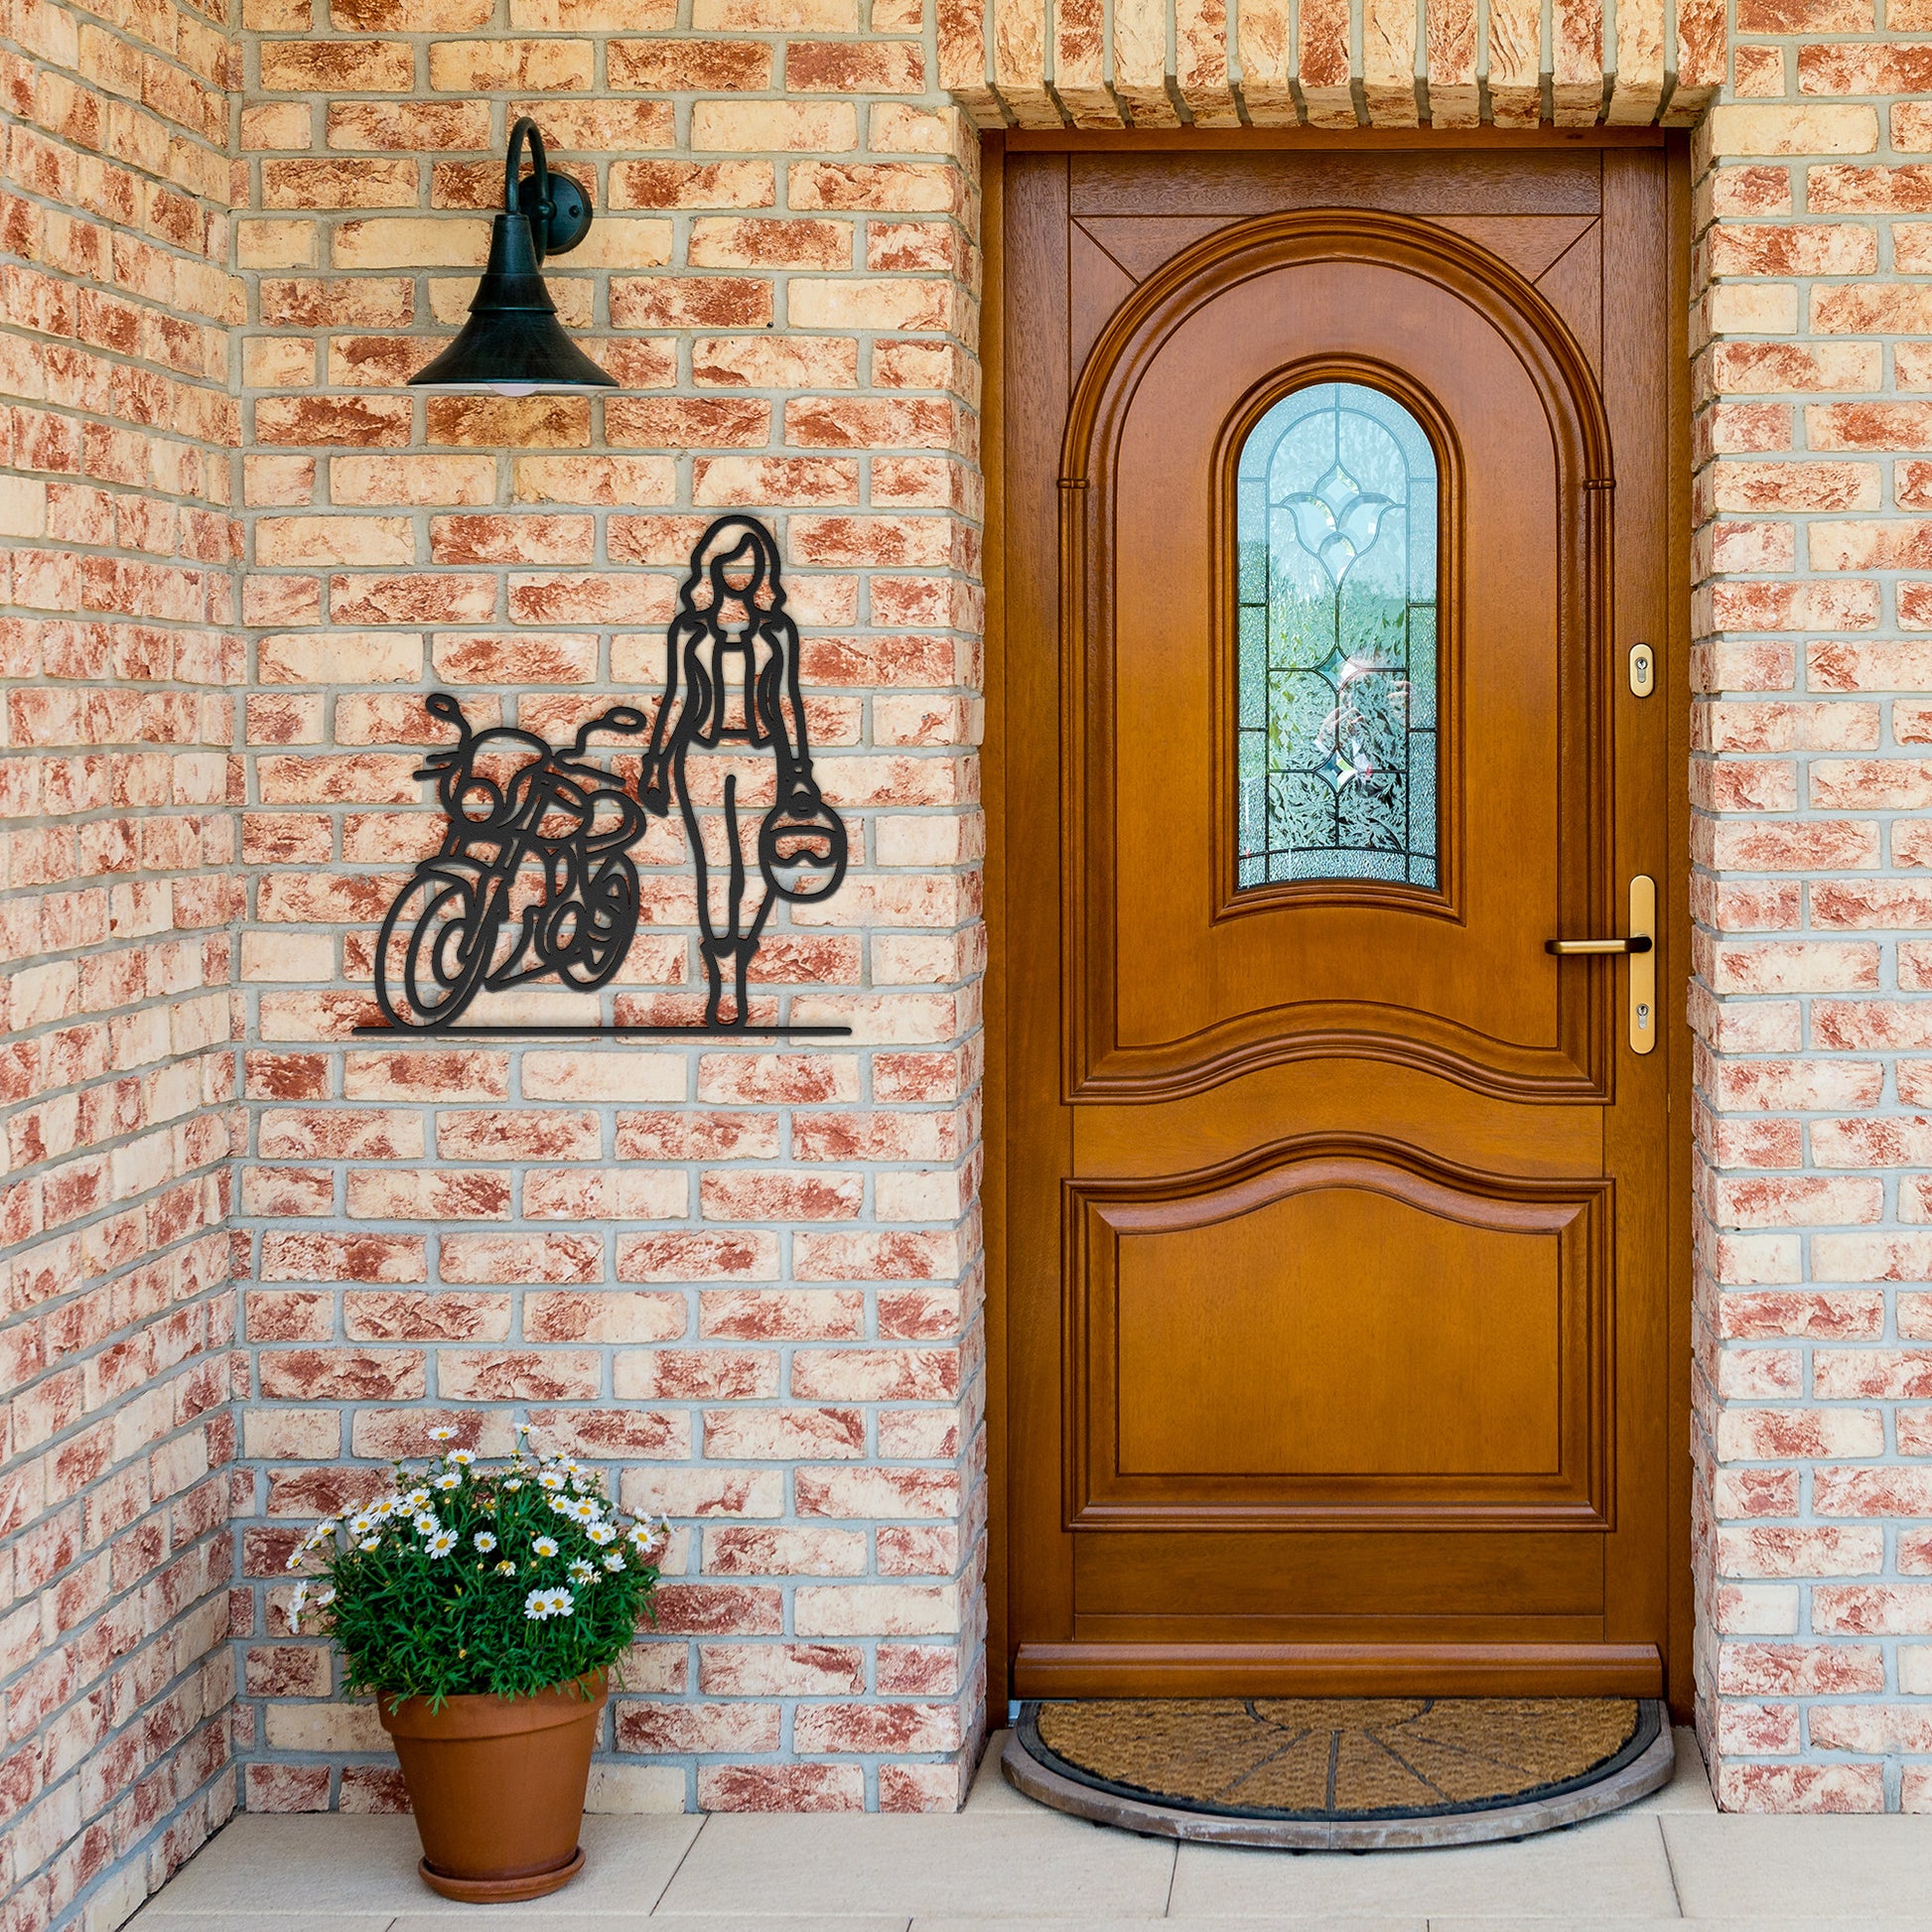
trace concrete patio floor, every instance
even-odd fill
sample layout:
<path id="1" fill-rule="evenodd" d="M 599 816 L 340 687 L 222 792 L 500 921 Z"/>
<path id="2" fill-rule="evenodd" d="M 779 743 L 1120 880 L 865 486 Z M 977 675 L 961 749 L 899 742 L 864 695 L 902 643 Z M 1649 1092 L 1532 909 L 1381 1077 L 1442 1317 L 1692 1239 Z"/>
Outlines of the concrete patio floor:
<path id="1" fill-rule="evenodd" d="M 131 1922 L 142 1932 L 443 1932 L 453 1914 L 472 1913 L 495 1932 L 969 1932 L 992 1921 L 1026 1919 L 1029 1932 L 1122 1932 L 1162 1918 L 1196 1932 L 1576 1932 L 1612 1925 L 1622 1932 L 1695 1921 L 1707 1931 L 1932 1927 L 1932 1818 L 1721 1816 L 1715 1809 L 1691 1733 L 1680 1730 L 1678 1769 L 1670 1788 L 1613 1817 L 1514 1844 L 1426 1852 L 1301 1855 L 1182 1846 L 1141 1839 L 1044 1811 L 1009 1789 L 998 1775 L 996 1737 L 961 1816 L 757 1815 L 593 1817 L 585 1823 L 586 1872 L 563 1892 L 527 1905 L 473 1908 L 431 1895 L 413 1869 L 419 1849 L 408 1818 L 251 1815 L 235 1819 Z"/>

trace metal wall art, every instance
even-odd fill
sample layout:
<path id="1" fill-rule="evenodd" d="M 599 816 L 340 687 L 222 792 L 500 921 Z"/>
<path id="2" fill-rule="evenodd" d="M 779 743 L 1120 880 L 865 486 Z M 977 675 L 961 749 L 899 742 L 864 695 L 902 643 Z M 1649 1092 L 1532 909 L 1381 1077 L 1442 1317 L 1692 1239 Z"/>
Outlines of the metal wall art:
<path id="1" fill-rule="evenodd" d="M 583 724 L 567 750 L 519 728 L 473 730 L 451 693 L 432 693 L 426 707 L 459 730 L 457 746 L 432 753 L 417 775 L 432 778 L 449 824 L 438 852 L 423 861 L 391 905 L 380 930 L 374 966 L 375 995 L 388 1029 L 451 1031 L 478 995 L 550 975 L 586 993 L 604 986 L 621 968 L 634 935 L 641 902 L 639 873 L 629 851 L 675 802 L 695 869 L 706 998 L 701 1027 L 486 1027 L 465 1030 L 495 1034 L 739 1032 L 845 1035 L 845 1026 L 752 1026 L 747 979 L 774 903 L 822 900 L 839 889 L 848 860 L 846 828 L 814 782 L 800 684 L 797 630 L 786 611 L 777 552 L 769 533 L 751 517 L 716 519 L 694 549 L 668 635 L 667 684 L 654 718 L 621 704 Z M 589 756 L 595 735 L 647 739 L 635 795 Z M 740 802 L 764 795 L 766 771 L 774 804 Z"/>

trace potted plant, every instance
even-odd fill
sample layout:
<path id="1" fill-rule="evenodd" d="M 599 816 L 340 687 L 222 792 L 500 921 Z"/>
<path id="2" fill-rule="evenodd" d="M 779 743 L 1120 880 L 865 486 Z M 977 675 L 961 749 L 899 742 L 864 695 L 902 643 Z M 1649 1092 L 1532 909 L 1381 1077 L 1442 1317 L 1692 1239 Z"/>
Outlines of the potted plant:
<path id="1" fill-rule="evenodd" d="M 440 1448 L 420 1469 L 398 1460 L 392 1492 L 320 1522 L 288 1561 L 300 1573 L 290 1610 L 291 1629 L 322 1626 L 343 1652 L 346 1693 L 372 1694 L 399 1758 L 424 1850 L 418 1869 L 435 1892 L 465 1901 L 512 1901 L 544 1895 L 567 1883 L 584 1863 L 578 1840 L 590 1765 L 611 1673 L 648 1612 L 669 1524 L 636 1521 L 612 1507 L 599 1474 L 571 1459 L 532 1451 L 522 1427 L 513 1458 L 486 1467 L 468 1449 Z M 438 1428 L 430 1436 L 446 1446 L 456 1432 Z"/>

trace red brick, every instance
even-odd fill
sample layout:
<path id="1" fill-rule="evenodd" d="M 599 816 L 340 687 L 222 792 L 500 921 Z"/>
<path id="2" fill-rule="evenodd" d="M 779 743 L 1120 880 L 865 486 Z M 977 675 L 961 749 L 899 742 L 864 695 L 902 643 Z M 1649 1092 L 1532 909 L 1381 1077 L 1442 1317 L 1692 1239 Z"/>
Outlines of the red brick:
<path id="1" fill-rule="evenodd" d="M 616 1712 L 616 1737 L 620 1750 L 662 1753 L 711 1753 L 738 1750 L 768 1751 L 778 1748 L 781 1712 L 776 1705 L 742 1704 L 619 1703 Z"/>
<path id="2" fill-rule="evenodd" d="M 865 1809 L 865 1779 L 863 1767 L 857 1765 L 772 1763 L 701 1765 L 698 1775 L 698 1802 L 706 1812 L 797 1812 L 856 1811 Z"/>

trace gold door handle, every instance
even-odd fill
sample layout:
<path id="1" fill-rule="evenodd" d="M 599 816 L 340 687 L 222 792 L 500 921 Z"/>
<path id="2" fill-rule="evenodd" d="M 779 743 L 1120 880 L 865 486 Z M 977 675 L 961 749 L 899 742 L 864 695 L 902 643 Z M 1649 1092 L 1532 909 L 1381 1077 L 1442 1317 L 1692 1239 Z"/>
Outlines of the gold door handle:
<path id="1" fill-rule="evenodd" d="M 1633 935 L 1628 937 L 1566 940 L 1554 939 L 1546 940 L 1545 951 L 1557 956 L 1587 956 L 1648 953 L 1652 949 L 1654 941 L 1649 935 Z"/>
<path id="2" fill-rule="evenodd" d="M 1629 890 L 1629 934 L 1624 938 L 1547 939 L 1546 952 L 1560 957 L 1617 955 L 1629 955 L 1628 992 L 1628 1035 L 1631 1051 L 1644 1055 L 1653 1050 L 1656 1041 L 1655 983 L 1655 918 L 1656 897 L 1654 881 L 1646 875 L 1633 876 Z"/>

